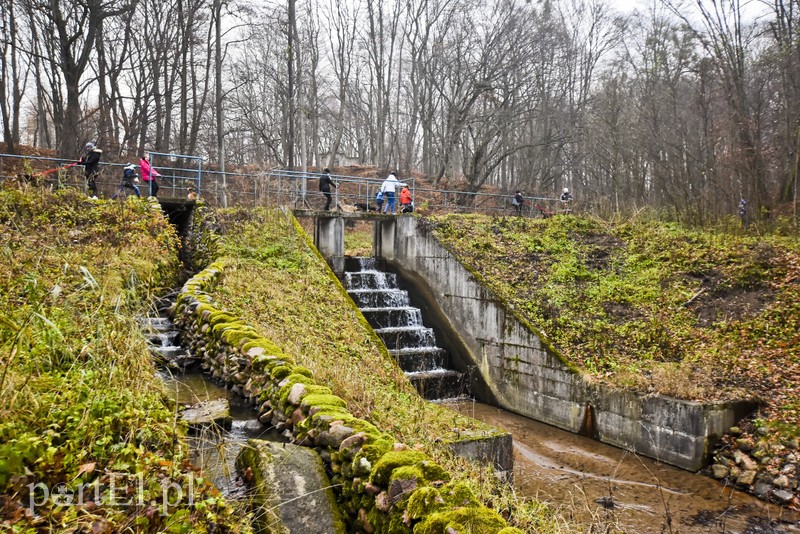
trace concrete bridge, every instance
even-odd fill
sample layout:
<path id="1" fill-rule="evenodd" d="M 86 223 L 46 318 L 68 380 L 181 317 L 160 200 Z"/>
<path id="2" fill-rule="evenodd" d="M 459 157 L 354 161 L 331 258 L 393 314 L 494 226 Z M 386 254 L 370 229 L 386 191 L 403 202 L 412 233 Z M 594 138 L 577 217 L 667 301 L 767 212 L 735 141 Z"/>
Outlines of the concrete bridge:
<path id="1" fill-rule="evenodd" d="M 382 257 L 390 260 L 394 258 L 394 246 L 397 223 L 400 218 L 413 218 L 410 214 L 391 215 L 372 212 L 350 212 L 297 209 L 292 212 L 299 218 L 314 218 L 314 244 L 329 263 L 333 271 L 339 276 L 344 272 L 344 234 L 347 221 L 369 221 L 374 223 L 373 236 L 373 256 Z"/>

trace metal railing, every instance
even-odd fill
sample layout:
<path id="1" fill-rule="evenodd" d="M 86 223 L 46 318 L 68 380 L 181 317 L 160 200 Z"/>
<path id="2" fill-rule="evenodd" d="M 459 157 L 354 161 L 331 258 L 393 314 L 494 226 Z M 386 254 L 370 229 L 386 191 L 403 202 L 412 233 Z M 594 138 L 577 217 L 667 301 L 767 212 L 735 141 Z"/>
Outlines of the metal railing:
<path id="1" fill-rule="evenodd" d="M 161 176 L 159 180 L 159 199 L 176 199 L 199 194 L 206 203 L 212 206 L 223 206 L 223 197 L 227 206 L 289 206 L 296 209 L 322 210 L 326 199 L 318 189 L 318 183 L 321 173 L 276 169 L 251 173 L 221 172 L 202 168 L 202 162 L 198 160 L 196 168 L 184 168 L 168 161 L 171 155 L 151 152 L 151 156 L 158 156 L 158 161 L 150 161 Z M 411 189 L 415 211 L 430 213 L 483 213 L 499 215 L 517 215 L 517 208 L 512 205 L 513 193 L 472 192 L 424 187 L 412 178 L 399 180 Z M 10 179 L 25 181 L 51 188 L 71 187 L 86 192 L 83 166 L 74 165 L 75 160 L 41 157 L 0 154 L 0 183 Z M 375 196 L 384 179 L 332 174 L 332 179 L 338 186 L 332 190 L 336 209 L 351 211 L 375 210 L 376 205 Z M 520 210 L 523 217 L 547 216 L 564 210 L 558 198 L 543 196 L 524 196 L 525 202 Z M 123 163 L 101 163 L 97 184 L 103 196 L 109 197 L 115 192 L 121 182 Z M 148 183 L 143 181 L 139 183 L 143 195 L 147 196 Z M 399 194 L 395 200 L 399 210 Z"/>

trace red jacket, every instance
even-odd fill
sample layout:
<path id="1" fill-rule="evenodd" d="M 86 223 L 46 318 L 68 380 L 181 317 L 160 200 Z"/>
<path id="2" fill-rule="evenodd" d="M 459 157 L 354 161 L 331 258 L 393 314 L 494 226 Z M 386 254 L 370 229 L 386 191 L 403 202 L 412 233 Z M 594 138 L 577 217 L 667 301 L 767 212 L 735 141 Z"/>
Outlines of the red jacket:
<path id="1" fill-rule="evenodd" d="M 400 193 L 400 197 L 399 197 L 401 205 L 411 204 L 412 203 L 412 199 L 411 194 L 408 188 L 407 187 L 402 189 Z"/>

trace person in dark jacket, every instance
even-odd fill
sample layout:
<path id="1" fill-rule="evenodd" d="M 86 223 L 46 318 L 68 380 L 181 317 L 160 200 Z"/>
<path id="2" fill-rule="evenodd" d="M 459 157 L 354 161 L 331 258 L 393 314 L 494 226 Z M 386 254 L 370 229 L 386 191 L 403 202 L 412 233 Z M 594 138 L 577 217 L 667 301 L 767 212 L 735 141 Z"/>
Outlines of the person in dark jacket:
<path id="1" fill-rule="evenodd" d="M 78 163 L 84 166 L 87 188 L 90 194 L 90 198 L 97 199 L 98 190 L 97 189 L 96 180 L 99 174 L 99 162 L 102 155 L 102 150 L 97 147 L 94 142 L 88 142 L 85 147 L 86 154 L 80 158 Z"/>
<path id="2" fill-rule="evenodd" d="M 573 197 L 568 188 L 565 187 L 560 198 L 562 209 L 565 213 L 571 213 L 572 209 L 572 205 Z"/>
<path id="3" fill-rule="evenodd" d="M 512 204 L 514 207 L 518 216 L 521 216 L 524 203 L 524 198 L 521 191 L 517 190 L 512 200 Z"/>
<path id="4" fill-rule="evenodd" d="M 328 168 L 323 168 L 323 174 L 319 180 L 319 189 L 327 199 L 324 210 L 329 210 L 332 199 L 331 186 L 338 188 L 337 184 L 333 182 L 329 172 L 330 172 Z"/>
<path id="5" fill-rule="evenodd" d="M 741 197 L 738 207 L 738 215 L 741 221 L 743 228 L 748 229 L 748 220 L 747 216 L 748 206 L 748 201 Z"/>

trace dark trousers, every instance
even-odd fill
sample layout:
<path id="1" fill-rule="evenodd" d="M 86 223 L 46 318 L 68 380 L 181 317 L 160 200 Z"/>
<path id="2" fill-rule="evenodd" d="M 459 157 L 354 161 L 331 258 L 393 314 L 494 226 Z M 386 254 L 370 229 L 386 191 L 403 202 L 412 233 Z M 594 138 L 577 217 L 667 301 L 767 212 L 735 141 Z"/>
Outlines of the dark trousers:
<path id="1" fill-rule="evenodd" d="M 327 201 L 325 205 L 324 210 L 329 210 L 330 205 L 332 201 L 332 193 L 329 191 L 323 191 L 323 195 L 326 197 Z"/>
<path id="2" fill-rule="evenodd" d="M 147 193 L 151 196 L 156 197 L 159 187 L 154 177 L 150 182 L 145 181 L 144 184 Z"/>
<path id="3" fill-rule="evenodd" d="M 90 196 L 97 196 L 97 192 L 98 192 L 96 183 L 96 179 L 99 173 L 95 172 L 92 172 L 86 176 L 87 184 L 87 188 Z"/>
<path id="4" fill-rule="evenodd" d="M 118 191 L 110 198 L 116 199 L 119 195 L 123 193 L 125 188 L 133 189 L 137 197 L 141 196 L 139 189 L 137 186 L 131 183 L 123 182 L 119 187 Z"/>

